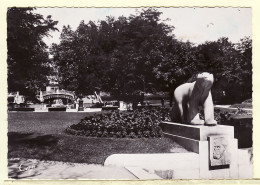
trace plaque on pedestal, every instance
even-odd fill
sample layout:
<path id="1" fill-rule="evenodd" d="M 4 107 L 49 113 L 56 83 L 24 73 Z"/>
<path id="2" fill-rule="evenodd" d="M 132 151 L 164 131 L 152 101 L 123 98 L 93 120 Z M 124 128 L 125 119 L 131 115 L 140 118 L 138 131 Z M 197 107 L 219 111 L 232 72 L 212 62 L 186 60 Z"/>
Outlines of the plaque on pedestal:
<path id="1" fill-rule="evenodd" d="M 224 168 L 228 168 L 230 164 L 231 155 L 230 150 L 230 137 L 226 136 L 217 135 L 215 136 L 209 136 L 209 143 L 210 155 L 209 153 L 210 159 L 210 167 L 217 167 Z"/>

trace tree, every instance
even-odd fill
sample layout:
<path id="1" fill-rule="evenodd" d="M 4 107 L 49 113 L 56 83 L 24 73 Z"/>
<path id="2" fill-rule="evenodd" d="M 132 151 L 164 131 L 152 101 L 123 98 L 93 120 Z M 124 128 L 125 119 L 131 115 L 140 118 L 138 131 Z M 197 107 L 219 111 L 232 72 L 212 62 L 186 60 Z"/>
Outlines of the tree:
<path id="1" fill-rule="evenodd" d="M 213 95 L 218 99 L 222 99 L 222 103 L 231 103 L 240 102 L 252 96 L 252 66 L 251 59 L 252 55 L 251 40 L 247 38 L 242 39 L 240 43 L 235 44 L 229 41 L 228 38 L 221 38 L 216 41 L 212 42 L 207 42 L 198 46 L 198 59 L 197 66 L 199 71 L 207 71 L 213 73 L 215 80 L 213 88 Z M 224 99 L 220 97 L 225 95 Z"/>
<path id="2" fill-rule="evenodd" d="M 92 93 L 96 90 L 100 88 L 102 84 L 101 82 L 105 77 L 106 56 L 104 58 L 104 52 L 102 51 L 98 42 L 98 28 L 95 23 L 91 21 L 86 25 L 83 20 L 74 32 L 69 26 L 65 27 L 64 25 L 61 35 L 61 41 L 59 45 L 56 44 L 52 45 L 51 52 L 53 56 L 53 61 L 58 68 L 58 73 L 60 76 L 60 83 L 62 86 L 64 88 L 75 91 L 77 95 L 83 94 L 87 94 Z"/>
<path id="3" fill-rule="evenodd" d="M 153 84 L 156 88 L 158 79 L 154 77 L 153 70 L 153 66 L 157 64 L 164 57 L 161 51 L 164 47 L 164 40 L 168 38 L 173 28 L 167 25 L 163 22 L 159 23 L 159 17 L 161 13 L 154 9 L 149 8 L 141 12 L 137 15 L 133 15 L 128 18 L 123 16 L 116 19 L 113 17 L 107 17 L 106 20 L 102 20 L 97 23 L 90 21 L 87 25 L 82 21 L 75 32 L 68 27 L 64 27 L 61 34 L 61 43 L 53 46 L 51 51 L 54 57 L 53 61 L 59 68 L 61 76 L 61 84 L 68 88 L 84 94 L 93 92 L 95 88 L 111 92 L 117 97 L 121 97 L 135 93 L 139 91 L 144 91 L 148 90 L 146 84 Z"/>
<path id="4" fill-rule="evenodd" d="M 165 41 L 172 37 L 171 33 L 174 28 L 161 21 L 160 23 L 160 17 L 161 13 L 152 8 L 147 8 L 149 9 L 143 10 L 136 15 L 132 15 L 128 18 L 122 18 L 114 22 L 114 28 L 118 30 L 116 40 L 117 46 L 114 52 L 111 56 L 112 60 L 111 61 L 112 67 L 116 72 L 113 77 L 114 81 L 110 84 L 117 84 L 116 92 L 122 96 L 142 91 L 147 91 L 158 90 L 162 87 L 153 72 L 153 67 L 155 66 L 164 59 L 164 55 L 163 51 L 165 46 Z"/>
<path id="5" fill-rule="evenodd" d="M 196 73 L 197 69 L 195 64 L 196 62 L 196 50 L 192 43 L 188 42 L 182 42 L 177 40 L 173 38 L 169 38 L 164 44 L 163 58 L 153 69 L 154 75 L 160 80 L 164 87 L 164 90 L 167 90 L 169 92 L 170 100 L 170 104 L 172 107 L 173 93 L 175 88 L 186 81 L 192 74 Z"/>
<path id="6" fill-rule="evenodd" d="M 96 23 L 91 21 L 86 24 L 82 21 L 74 32 L 69 26 L 63 28 L 61 35 L 61 41 L 59 45 L 53 45 L 51 49 L 54 64 L 58 67 L 60 78 L 60 83 L 64 88 L 85 94 L 92 93 L 97 89 L 113 93 L 115 98 L 122 99 L 127 96 L 137 94 L 141 91 L 149 92 L 156 91 L 168 91 L 172 101 L 173 98 L 173 91 L 179 85 L 186 82 L 193 74 L 204 71 L 213 73 L 215 78 L 214 88 L 219 92 L 226 91 L 229 97 L 234 96 L 235 90 L 245 97 L 250 97 L 250 85 L 246 79 L 252 76 L 251 67 L 251 44 L 250 39 L 244 39 L 238 44 L 231 43 L 227 38 L 221 38 L 217 41 L 211 42 L 206 42 L 197 46 L 190 42 L 185 42 L 175 39 L 173 32 L 174 27 L 170 26 L 160 19 L 161 12 L 153 8 L 149 8 L 128 17 L 121 16 L 117 18 L 109 16 L 107 18 Z M 240 95 L 235 97 L 241 99 Z"/>
<path id="7" fill-rule="evenodd" d="M 75 33 L 71 30 L 70 26 L 64 26 L 62 30 L 61 35 L 60 37 L 61 41 L 59 45 L 55 44 L 52 45 L 50 49 L 50 53 L 53 55 L 52 62 L 55 67 L 56 65 L 57 74 L 61 88 L 63 88 L 69 90 L 75 90 L 78 86 L 77 78 L 77 74 L 76 71 L 78 70 L 77 59 L 78 55 L 75 51 L 75 47 L 76 47 L 74 39 L 75 37 Z"/>
<path id="8" fill-rule="evenodd" d="M 238 81 L 237 83 L 239 87 L 240 97 L 240 102 L 241 100 L 243 101 L 247 99 L 251 99 L 252 97 L 252 41 L 250 37 L 244 37 L 246 38 L 242 38 L 238 44 L 237 42 L 237 49 L 239 52 L 241 59 L 238 61 L 240 62 L 239 65 Z"/>
<path id="9" fill-rule="evenodd" d="M 47 50 L 47 46 L 42 40 L 44 36 L 48 36 L 48 32 L 58 30 L 54 27 L 58 22 L 52 20 L 50 15 L 45 20 L 42 15 L 33 13 L 34 8 L 9 8 L 7 14 L 7 37 L 8 57 L 7 61 L 8 65 L 8 92 L 19 91 L 25 95 L 34 95 L 36 91 L 44 87 L 47 81 L 47 76 L 51 70 L 50 62 Z"/>

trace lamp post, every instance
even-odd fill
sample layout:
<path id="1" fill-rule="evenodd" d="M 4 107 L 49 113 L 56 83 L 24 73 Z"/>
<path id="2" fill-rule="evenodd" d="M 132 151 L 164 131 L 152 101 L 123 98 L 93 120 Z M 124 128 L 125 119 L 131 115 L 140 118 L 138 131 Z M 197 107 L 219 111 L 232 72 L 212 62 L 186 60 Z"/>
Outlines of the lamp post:
<path id="1" fill-rule="evenodd" d="M 83 102 L 82 98 L 83 96 L 81 92 L 79 96 L 80 100 L 79 98 L 79 104 L 78 111 L 84 111 Z"/>

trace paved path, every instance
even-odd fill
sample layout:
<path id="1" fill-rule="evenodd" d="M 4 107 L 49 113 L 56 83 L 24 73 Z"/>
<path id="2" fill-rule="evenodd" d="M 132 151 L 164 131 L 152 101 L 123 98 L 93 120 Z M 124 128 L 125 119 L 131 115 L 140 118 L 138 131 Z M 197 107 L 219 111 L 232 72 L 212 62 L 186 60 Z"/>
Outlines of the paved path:
<path id="1" fill-rule="evenodd" d="M 216 105 L 213 107 L 218 108 L 224 108 L 234 110 L 238 110 L 238 108 L 233 107 L 229 107 L 232 105 Z M 249 111 L 252 111 L 252 108 L 241 108 L 241 109 Z"/>
<path id="2" fill-rule="evenodd" d="M 129 179 L 127 180 L 133 179 L 137 179 L 133 174 L 123 167 L 115 167 L 92 164 L 68 163 L 64 162 L 52 161 L 42 161 L 34 159 L 27 159 L 13 158 L 8 160 L 8 174 L 9 178 L 22 179 L 55 179 L 53 180 L 60 179 Z"/>
<path id="3" fill-rule="evenodd" d="M 230 110 L 237 111 L 238 111 L 238 108 L 230 107 L 230 105 L 215 105 L 214 108 L 216 109 L 220 109 L 230 111 Z M 252 114 L 252 108 L 240 108 L 245 111 L 249 114 Z"/>

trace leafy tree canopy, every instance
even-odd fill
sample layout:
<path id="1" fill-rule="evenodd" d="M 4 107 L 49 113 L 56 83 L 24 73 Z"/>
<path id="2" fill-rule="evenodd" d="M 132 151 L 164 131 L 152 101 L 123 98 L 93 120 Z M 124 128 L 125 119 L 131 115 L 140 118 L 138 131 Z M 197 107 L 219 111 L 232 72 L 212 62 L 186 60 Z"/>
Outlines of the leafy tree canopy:
<path id="1" fill-rule="evenodd" d="M 49 60 L 47 48 L 41 38 L 48 35 L 49 31 L 55 31 L 57 22 L 52 20 L 50 16 L 45 19 L 40 15 L 32 13 L 32 8 L 10 8 L 8 12 L 8 79 L 9 91 L 23 90 L 25 92 L 29 90 L 35 91 L 46 85 L 46 76 L 52 72 L 51 67 L 56 70 L 61 88 L 74 91 L 79 95 L 89 94 L 100 90 L 112 93 L 116 98 L 120 99 L 143 92 L 168 91 L 172 99 L 174 89 L 179 85 L 186 82 L 194 74 L 205 71 L 213 73 L 215 78 L 213 89 L 214 96 L 231 103 L 252 97 L 252 39 L 245 37 L 238 43 L 233 43 L 227 38 L 220 38 L 216 41 L 208 41 L 197 46 L 190 42 L 184 42 L 175 38 L 173 26 L 168 25 L 166 21 L 160 20 L 161 12 L 153 8 L 148 8 L 127 17 L 121 16 L 117 18 L 111 16 L 97 22 L 90 21 L 86 23 L 82 20 L 75 31 L 69 26 L 64 26 L 61 32 L 59 44 L 53 44 L 49 51 L 53 58 Z M 224 91 L 225 97 L 221 95 Z"/>
<path id="2" fill-rule="evenodd" d="M 25 95 L 31 95 L 41 88 L 45 86 L 47 81 L 47 77 L 51 70 L 50 66 L 50 62 L 46 45 L 42 40 L 44 36 L 48 36 L 49 31 L 53 31 L 57 30 L 54 26 L 59 22 L 51 20 L 51 16 L 48 16 L 45 20 L 42 15 L 33 13 L 33 8 L 9 8 L 7 14 L 7 30 L 8 38 L 7 36 L 8 57 L 7 61 L 8 65 L 8 92 L 19 91 Z"/>

